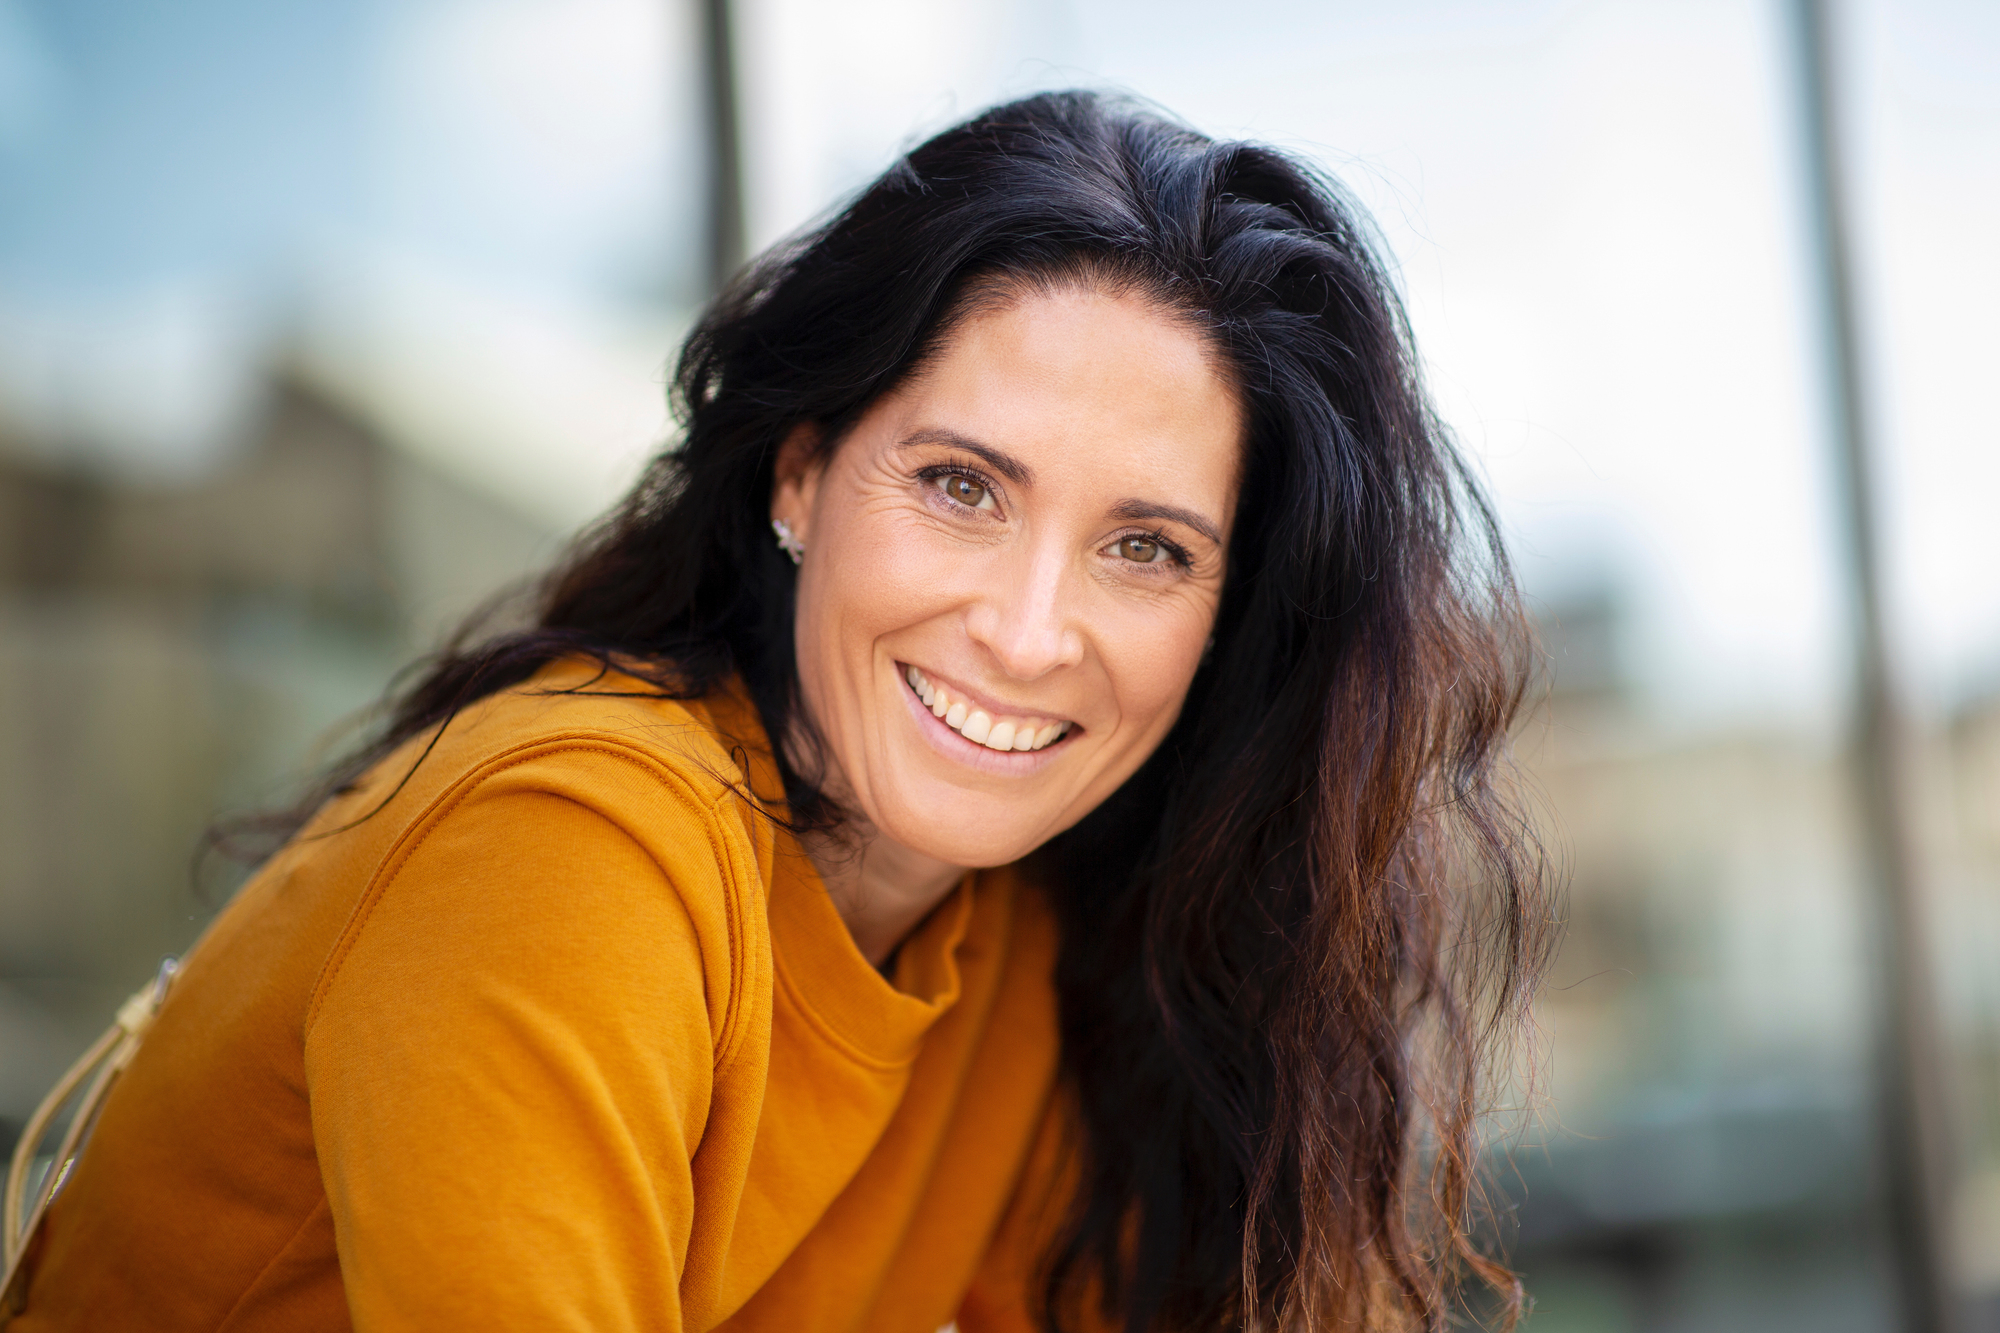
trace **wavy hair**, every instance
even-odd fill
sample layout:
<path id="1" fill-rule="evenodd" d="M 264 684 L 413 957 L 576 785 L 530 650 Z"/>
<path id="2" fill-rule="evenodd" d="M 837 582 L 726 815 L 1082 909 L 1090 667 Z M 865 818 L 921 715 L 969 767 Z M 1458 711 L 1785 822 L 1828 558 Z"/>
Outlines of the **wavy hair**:
<path id="1" fill-rule="evenodd" d="M 1483 1076 L 1519 1031 L 1550 945 L 1549 878 L 1504 776 L 1507 732 L 1523 701 L 1528 637 L 1492 512 L 1424 397 L 1405 319 L 1357 209 L 1327 180 L 1270 147 L 1214 141 L 1129 102 L 1069 91 L 991 109 L 917 147 L 825 224 L 760 258 L 716 299 L 685 343 L 672 387 L 684 441 L 655 460 L 633 492 L 545 580 L 528 629 L 466 632 L 392 697 L 383 734 L 341 771 L 350 777 L 465 706 L 568 654 L 645 664 L 661 690 L 695 697 L 740 674 L 774 738 L 798 734 L 802 719 L 792 632 L 796 576 L 767 526 L 776 452 L 795 424 L 813 422 L 828 450 L 869 406 L 932 356 L 983 291 L 1094 282 L 1135 290 L 1197 327 L 1231 367 L 1248 419 L 1244 478 L 1214 640 L 1173 731 L 1121 791 L 1031 859 L 1063 928 L 1057 971 L 1063 1074 L 1075 1125 L 1075 1199 L 1044 1263 L 1040 1315 L 1053 1330 L 1106 1314 L 1130 1333 L 1147 1330 L 1441 1328 L 1468 1271 L 1519 1310 L 1519 1285 L 1473 1242 Z M 842 816 L 777 747 L 794 824 L 830 829 Z"/>

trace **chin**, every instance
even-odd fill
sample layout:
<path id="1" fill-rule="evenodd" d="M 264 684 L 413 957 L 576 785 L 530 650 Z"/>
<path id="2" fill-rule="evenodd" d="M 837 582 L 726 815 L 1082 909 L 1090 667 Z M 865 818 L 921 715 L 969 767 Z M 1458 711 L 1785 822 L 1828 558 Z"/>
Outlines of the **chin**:
<path id="1" fill-rule="evenodd" d="M 1029 854 L 1054 834 L 1021 829 L 1017 811 L 993 811 L 991 802 L 961 802 L 942 800 L 899 803 L 901 810 L 874 822 L 878 834 L 915 852 L 945 863 L 972 868 L 986 868 L 1012 864 Z M 919 817 L 917 810 L 945 810 L 943 817 Z M 986 833 L 967 836 L 964 830 L 985 828 Z"/>

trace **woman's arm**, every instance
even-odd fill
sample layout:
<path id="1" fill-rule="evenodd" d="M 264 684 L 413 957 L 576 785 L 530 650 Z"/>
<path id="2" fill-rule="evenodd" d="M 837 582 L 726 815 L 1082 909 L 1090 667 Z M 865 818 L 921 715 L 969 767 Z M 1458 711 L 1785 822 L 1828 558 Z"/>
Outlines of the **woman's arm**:
<path id="1" fill-rule="evenodd" d="M 690 1163 L 709 1111 L 715 1035 L 699 937 L 682 893 L 723 893 L 712 850 L 697 836 L 699 854 L 671 875 L 612 818 L 538 780 L 531 763 L 486 780 L 428 828 L 386 885 L 364 902 L 325 978 L 307 1029 L 306 1064 L 315 1136 L 353 1322 L 358 1330 L 485 1328 L 608 1330 L 680 1328 L 679 1282 L 697 1209 Z M 677 883 L 706 866 L 711 884 Z"/>

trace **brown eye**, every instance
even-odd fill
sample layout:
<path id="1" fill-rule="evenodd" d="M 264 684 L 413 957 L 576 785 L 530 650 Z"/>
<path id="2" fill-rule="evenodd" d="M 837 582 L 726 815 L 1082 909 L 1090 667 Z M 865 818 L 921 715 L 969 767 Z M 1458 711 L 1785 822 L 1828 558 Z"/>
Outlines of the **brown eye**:
<path id="1" fill-rule="evenodd" d="M 974 509 L 991 507 L 989 490 L 985 485 L 974 479 L 963 475 L 954 475 L 944 478 L 944 490 L 948 497 L 961 504 Z"/>
<path id="2" fill-rule="evenodd" d="M 1124 559 L 1139 563 L 1155 563 L 1163 557 L 1165 551 L 1159 543 L 1148 538 L 1133 536 L 1119 540 L 1118 551 Z"/>

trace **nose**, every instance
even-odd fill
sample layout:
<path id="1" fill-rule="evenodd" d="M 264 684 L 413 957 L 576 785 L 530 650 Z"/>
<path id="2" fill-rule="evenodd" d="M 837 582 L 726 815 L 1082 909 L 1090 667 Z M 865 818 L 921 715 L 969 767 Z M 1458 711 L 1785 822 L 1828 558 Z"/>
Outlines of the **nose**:
<path id="1" fill-rule="evenodd" d="M 965 627 L 969 637 L 990 652 L 1000 668 L 1011 678 L 1031 682 L 1060 667 L 1077 665 L 1083 659 L 1084 637 L 1075 617 L 1076 590 L 1072 585 L 1074 573 L 1066 553 L 1051 546 L 1018 546 L 1010 553 L 1014 558 L 995 562 L 988 572 L 989 584 L 967 609 Z"/>

